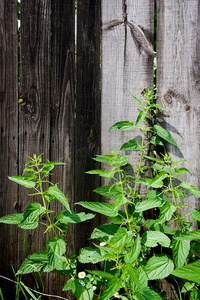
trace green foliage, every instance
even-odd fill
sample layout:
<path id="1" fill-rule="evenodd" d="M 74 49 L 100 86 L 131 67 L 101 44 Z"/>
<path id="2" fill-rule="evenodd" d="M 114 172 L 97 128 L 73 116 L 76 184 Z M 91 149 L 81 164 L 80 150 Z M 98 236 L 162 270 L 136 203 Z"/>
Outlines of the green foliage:
<path id="1" fill-rule="evenodd" d="M 115 298 L 123 299 L 150 300 L 159 300 L 166 296 L 160 285 L 161 280 L 170 278 L 171 282 L 177 285 L 182 299 L 199 299 L 200 269 L 200 262 L 197 258 L 200 254 L 200 230 L 190 230 L 191 224 L 187 218 L 189 214 L 196 223 L 200 222 L 200 209 L 192 209 L 186 216 L 182 212 L 184 207 L 190 207 L 187 203 L 187 192 L 200 198 L 200 191 L 181 177 L 186 173 L 192 174 L 187 168 L 178 165 L 186 160 L 173 161 L 172 154 L 167 153 L 166 142 L 178 147 L 172 135 L 155 122 L 156 118 L 156 109 L 167 110 L 163 107 L 155 103 L 156 95 L 149 90 L 143 92 L 143 100 L 131 95 L 139 104 L 139 112 L 135 121 L 126 121 L 118 122 L 109 128 L 109 132 L 115 129 L 124 130 L 133 130 L 137 127 L 141 132 L 141 143 L 134 138 L 123 144 L 120 150 L 140 152 L 139 162 L 135 165 L 130 164 L 134 172 L 129 174 L 125 166 L 131 163 L 129 156 L 120 154 L 115 151 L 108 155 L 98 155 L 93 159 L 104 164 L 107 168 L 88 171 L 87 175 L 107 178 L 109 185 L 98 187 L 93 191 L 104 197 L 104 202 L 81 201 L 76 204 L 95 213 L 99 213 L 108 218 L 107 223 L 94 228 L 90 238 L 93 242 L 93 246 L 82 248 L 78 254 L 72 253 L 68 257 L 66 253 L 67 245 L 67 233 L 69 225 L 86 221 L 94 218 L 95 214 L 82 212 L 76 213 L 71 210 L 70 204 L 58 186 L 49 181 L 49 176 L 56 165 L 63 165 L 58 162 L 42 162 L 42 155 L 30 157 L 22 175 L 9 177 L 14 182 L 34 191 L 33 195 L 41 196 L 41 203 L 37 202 L 28 204 L 24 212 L 5 216 L 0 218 L 0 222 L 15 225 L 22 229 L 35 229 L 40 225 L 45 226 L 44 233 L 52 231 L 51 238 L 47 241 L 46 250 L 29 255 L 18 270 L 17 277 L 28 273 L 57 271 L 60 275 L 69 276 L 62 291 L 71 290 L 77 299 L 90 299 L 107 300 Z M 98 264 L 99 269 L 87 270 L 77 273 L 77 262 L 84 264 Z M 62 204 L 64 209 L 56 214 L 48 208 L 52 201 L 58 201 Z M 34 299 L 38 298 L 22 283 L 20 287 Z M 149 132 L 152 136 L 150 142 L 146 141 L 146 136 Z M 41 219 L 45 215 L 48 223 L 42 224 Z M 154 149 L 154 156 L 149 154 L 149 148 Z M 113 200 L 106 203 L 105 197 Z M 152 218 L 146 218 L 149 212 Z M 159 154 L 157 146 L 162 150 Z M 148 176 L 151 172 L 154 176 Z"/>

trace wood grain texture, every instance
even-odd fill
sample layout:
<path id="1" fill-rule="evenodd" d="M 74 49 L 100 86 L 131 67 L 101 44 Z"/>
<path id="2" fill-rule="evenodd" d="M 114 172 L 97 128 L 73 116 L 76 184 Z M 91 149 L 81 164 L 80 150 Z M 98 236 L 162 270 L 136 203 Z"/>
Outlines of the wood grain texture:
<path id="1" fill-rule="evenodd" d="M 193 184 L 200 188 L 200 164 L 199 160 L 200 140 L 199 122 L 200 116 L 200 104 L 199 100 L 200 82 L 199 78 L 200 66 L 200 40 L 199 36 L 200 24 L 200 4 L 199 0 L 181 1 L 165 0 L 167 1 L 158 1 L 158 24 L 157 28 L 158 32 L 157 39 L 157 92 L 159 96 L 159 102 L 169 110 L 169 115 L 160 118 L 161 124 L 170 132 L 177 142 L 179 149 L 172 146 L 168 146 L 169 152 L 174 152 L 175 158 L 189 160 L 191 164 L 184 163 L 183 165 L 193 172 L 193 176 L 186 175 L 186 179 Z M 189 195 L 189 204 L 193 207 L 199 208 L 199 199 L 193 195 Z"/>
<path id="2" fill-rule="evenodd" d="M 96 1 L 84 0 L 78 0 L 77 4 L 77 74 L 76 99 L 76 128 L 75 151 L 75 202 L 84 201 L 92 201 L 98 198 L 92 190 L 100 185 L 100 181 L 98 177 L 85 174 L 86 171 L 97 168 L 98 166 L 92 159 L 96 154 L 100 154 L 100 133 L 101 129 L 100 118 L 100 20 L 100 0 Z M 88 241 L 87 240 L 96 221 L 98 225 L 98 216 L 94 220 L 85 222 L 75 227 L 79 235 L 76 239 L 76 250 L 80 249 L 80 246 L 87 245 Z M 78 211 L 83 209 L 77 206 L 76 209 Z"/>
<path id="3" fill-rule="evenodd" d="M 19 121 L 19 174 L 21 174 L 27 160 L 27 156 L 31 156 L 35 153 L 37 155 L 44 153 L 43 158 L 45 160 L 49 158 L 50 152 L 50 93 L 51 83 L 50 79 L 51 65 L 51 50 L 50 46 L 51 32 L 51 1 L 34 1 L 21 0 L 21 64 L 20 68 L 21 74 L 20 82 L 21 86 L 20 96 L 24 101 L 20 104 Z M 40 226 L 34 230 L 28 230 L 26 233 L 26 250 L 28 255 L 37 252 L 47 249 L 46 248 L 47 235 L 43 235 L 45 228 Z M 42 200 L 39 198 L 29 197 L 27 189 L 19 187 L 19 212 L 23 212 L 28 204 Z M 18 264 L 21 265 L 25 257 L 23 243 L 24 231 L 20 229 L 18 240 Z M 31 276 L 28 276 L 25 282 L 29 286 L 33 286 L 34 282 Z M 44 280 L 45 287 L 48 286 L 47 276 Z M 43 222 L 47 222 L 44 216 Z"/>
<path id="4" fill-rule="evenodd" d="M 151 43 L 153 42 L 154 12 L 154 1 L 119 1 L 121 0 L 114 1 L 102 0 L 102 24 L 103 28 L 102 33 L 102 97 L 101 120 L 102 127 L 101 150 L 102 154 L 110 154 L 111 151 L 118 149 L 118 153 L 124 154 L 124 151 L 119 151 L 120 147 L 126 142 L 134 138 L 141 144 L 141 132 L 138 130 L 124 131 L 120 131 L 116 129 L 108 133 L 109 128 L 117 122 L 127 120 L 135 122 L 138 113 L 137 109 L 138 103 L 129 93 L 129 91 L 137 97 L 141 97 L 141 89 L 149 87 L 153 88 L 153 58 L 134 42 L 130 29 L 125 22 L 108 30 L 106 28 L 111 21 L 116 20 L 126 20 L 139 26 L 143 31 L 146 37 Z M 139 152 L 126 151 L 126 154 L 130 154 L 130 160 L 133 165 L 138 164 Z M 104 184 L 109 184 L 107 180 L 104 180 Z M 126 4 L 126 10 L 124 7 Z"/>
<path id="5" fill-rule="evenodd" d="M 17 46 L 18 42 L 17 31 L 17 2 L 13 0 L 0 1 L 0 129 L 1 127 L 0 136 L 1 141 L 0 164 L 0 217 L 9 214 L 15 213 L 17 205 L 17 185 L 9 181 L 8 176 L 17 174 L 18 164 L 18 157 L 17 155 L 18 143 L 17 122 L 18 124 L 17 83 Z M 1 247 L 0 268 L 0 274 L 14 279 L 13 273 L 8 264 L 11 263 L 16 270 L 17 253 L 12 246 L 17 244 L 17 228 L 11 225 L 11 226 L 0 224 L 0 243 Z M 5 299 L 9 299 L 10 293 L 14 292 L 15 286 L 7 281 L 0 279 L 0 285 Z M 2 255 L 7 262 L 7 263 L 3 260 Z"/>
<path id="6" fill-rule="evenodd" d="M 58 184 L 59 189 L 64 193 L 68 200 L 72 210 L 74 209 L 73 205 L 74 199 L 74 117 L 75 65 L 75 22 L 74 18 L 75 12 L 73 0 L 63 1 L 57 0 L 52 2 L 51 27 L 51 111 L 50 150 L 50 157 L 51 161 L 60 161 L 65 163 L 65 166 L 57 166 L 53 171 L 52 181 Z M 65 297 L 67 292 L 61 292 L 66 282 L 66 278 L 55 271 L 50 273 L 49 274 L 49 284 L 48 293 Z M 66 237 L 67 239 L 67 254 L 71 255 L 74 249 L 74 226 L 69 226 Z M 65 210 L 64 206 L 57 201 L 56 201 L 51 204 L 51 209 L 57 212 Z"/>

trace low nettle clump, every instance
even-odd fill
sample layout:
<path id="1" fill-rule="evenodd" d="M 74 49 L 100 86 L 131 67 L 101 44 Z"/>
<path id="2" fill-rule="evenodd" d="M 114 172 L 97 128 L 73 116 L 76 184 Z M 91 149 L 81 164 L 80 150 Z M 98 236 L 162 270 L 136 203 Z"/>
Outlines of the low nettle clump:
<path id="1" fill-rule="evenodd" d="M 30 203 L 23 213 L 4 216 L 0 219 L 0 223 L 14 224 L 23 229 L 36 229 L 39 224 L 45 227 L 44 233 L 53 231 L 54 236 L 48 240 L 45 250 L 28 256 L 22 264 L 15 277 L 30 273 L 49 272 L 56 269 L 61 276 L 68 276 L 63 291 L 72 291 L 77 299 L 93 299 L 106 300 L 115 298 L 122 299 L 151 300 L 168 299 L 165 292 L 162 288 L 162 279 L 174 286 L 175 299 L 199 299 L 200 269 L 200 262 L 195 255 L 200 256 L 200 230 L 191 230 L 191 224 L 188 219 L 189 214 L 197 224 L 200 220 L 200 209 L 190 209 L 187 197 L 188 192 L 200 198 L 200 191 L 194 186 L 183 179 L 184 172 L 191 173 L 188 169 L 182 166 L 187 160 L 173 161 L 173 155 L 166 152 L 166 143 L 171 143 L 174 147 L 178 147 L 170 133 L 156 123 L 156 110 L 167 110 L 155 102 L 156 96 L 149 90 L 143 92 L 144 99 L 139 99 L 132 95 L 139 103 L 139 111 L 136 121 L 124 121 L 114 124 L 109 130 L 133 130 L 138 127 L 141 131 L 141 144 L 134 138 L 123 144 L 120 150 L 131 151 L 137 151 L 138 165 L 132 165 L 129 156 L 120 154 L 115 151 L 108 155 L 98 155 L 94 159 L 103 165 L 103 169 L 92 170 L 86 173 L 107 178 L 109 184 L 98 188 L 94 192 L 108 198 L 108 202 L 87 202 L 83 201 L 76 204 L 95 213 L 99 213 L 107 217 L 108 222 L 99 226 L 92 231 L 91 238 L 95 242 L 93 247 L 82 248 L 78 254 L 73 253 L 68 257 L 66 253 L 66 234 L 69 223 L 79 223 L 94 218 L 94 213 L 75 213 L 71 209 L 68 201 L 57 185 L 49 181 L 49 176 L 54 167 L 63 163 L 55 162 L 42 163 L 42 155 L 30 157 L 22 176 L 11 176 L 11 180 L 29 189 L 35 189 L 34 195 L 41 196 L 41 202 Z M 66 209 L 53 216 L 53 212 L 49 207 L 52 201 L 60 201 Z M 98 269 L 89 270 L 77 271 L 77 262 L 84 264 L 98 264 Z M 38 294 L 30 290 L 20 279 L 19 285 L 20 289 L 29 294 L 34 299 L 39 299 Z M 42 223 L 40 218 L 46 214 L 47 223 Z M 187 208 L 187 216 L 182 213 L 182 208 Z M 47 184 L 48 188 L 44 189 Z"/>

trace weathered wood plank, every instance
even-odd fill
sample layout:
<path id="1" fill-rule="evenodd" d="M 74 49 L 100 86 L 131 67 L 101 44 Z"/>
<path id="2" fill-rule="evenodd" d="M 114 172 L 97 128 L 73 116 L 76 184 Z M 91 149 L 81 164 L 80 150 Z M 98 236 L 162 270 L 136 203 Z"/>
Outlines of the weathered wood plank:
<path id="1" fill-rule="evenodd" d="M 97 168 L 96 163 L 91 158 L 100 153 L 100 132 L 101 128 L 100 121 L 100 5 L 101 1 L 78 0 L 77 3 L 77 74 L 76 101 L 76 128 L 75 151 L 75 202 L 82 201 L 91 201 L 98 198 L 92 190 L 100 185 L 100 181 L 98 177 L 85 174 L 86 171 Z M 94 221 L 83 222 L 80 226 L 76 226 L 76 231 L 79 235 L 75 235 L 76 243 L 76 251 L 82 246 L 87 244 L 87 239 L 90 235 L 94 222 L 98 222 L 98 217 L 96 217 Z M 77 211 L 83 209 L 77 206 Z"/>
<path id="2" fill-rule="evenodd" d="M 18 164 L 18 155 L 17 157 L 18 141 L 17 125 L 18 123 L 17 84 L 17 47 L 18 43 L 17 30 L 17 2 L 13 0 L 4 0 L 0 2 L 0 124 L 1 130 L 0 134 L 1 142 L 0 167 L 0 217 L 9 214 L 15 213 L 17 208 L 17 186 L 8 180 L 9 175 L 17 174 Z M 13 273 L 11 269 L 8 265 L 10 263 L 16 270 L 17 253 L 12 246 L 17 244 L 17 229 L 15 226 L 11 226 L 0 224 L 0 246 L 1 244 L 0 271 L 1 275 L 14 279 Z M 1 279 L 0 284 L 5 299 L 9 299 L 10 294 L 14 292 L 15 286 L 7 281 Z M 4 257 L 8 264 L 1 258 Z"/>
<path id="3" fill-rule="evenodd" d="M 101 150 L 102 154 L 107 154 L 116 149 L 122 154 L 119 150 L 122 144 L 134 138 L 141 142 L 140 138 L 141 134 L 140 130 L 128 131 L 124 131 L 114 130 L 108 134 L 109 127 L 117 122 L 127 120 L 135 122 L 138 113 L 137 108 L 138 102 L 132 98 L 128 91 L 129 91 L 137 97 L 141 97 L 141 89 L 149 87 L 153 88 L 153 56 L 148 54 L 143 48 L 138 46 L 133 39 L 129 27 L 126 22 L 134 23 L 142 29 L 147 39 L 152 43 L 153 41 L 154 15 L 154 1 L 119 1 L 121 0 L 114 1 L 102 0 L 102 22 L 103 26 L 102 37 L 102 102 L 101 119 L 102 127 Z M 131 162 L 134 166 L 138 162 L 139 152 L 131 154 Z M 107 29 L 109 23 L 114 20 L 119 20 L 123 22 L 120 25 Z M 105 180 L 103 184 L 109 184 Z"/>
<path id="4" fill-rule="evenodd" d="M 63 1 L 57 0 L 52 2 L 51 30 L 52 34 L 51 43 L 51 113 L 50 154 L 51 161 L 60 161 L 67 164 L 64 166 L 57 166 L 53 171 L 52 181 L 59 184 L 58 186 L 66 196 L 70 204 L 72 210 L 73 210 L 74 192 L 74 93 L 75 87 L 74 85 L 75 73 L 75 15 L 74 0 Z M 56 295 L 66 295 L 66 292 L 61 292 L 63 287 L 66 282 L 66 278 L 60 275 L 56 272 L 51 272 L 49 275 L 49 286 L 48 293 Z M 72 254 L 74 247 L 74 226 L 69 226 L 68 231 L 66 236 L 67 240 L 67 249 L 68 255 Z M 65 209 L 57 200 L 51 205 L 51 209 L 57 212 Z"/>
<path id="5" fill-rule="evenodd" d="M 21 3 L 21 64 L 20 68 L 21 74 L 20 82 L 21 86 L 21 97 L 24 101 L 20 104 L 19 121 L 19 174 L 21 174 L 27 160 L 27 156 L 32 156 L 34 152 L 37 155 L 44 153 L 44 159 L 49 158 L 50 140 L 50 90 L 51 86 L 50 75 L 51 67 L 50 63 L 51 55 L 50 43 L 51 33 L 51 2 L 37 0 L 33 2 L 22 0 Z M 46 242 L 47 236 L 43 235 L 44 228 L 38 227 L 38 229 L 26 232 L 26 250 L 28 254 L 46 249 Z M 39 201 L 39 199 L 28 197 L 25 188 L 19 188 L 19 211 L 23 211 L 29 203 Z M 19 234 L 18 257 L 18 264 L 20 265 L 24 259 L 23 240 L 24 231 L 20 229 Z M 27 286 L 32 284 L 27 278 Z M 44 279 L 45 286 L 48 286 L 46 279 Z"/>
<path id="6" fill-rule="evenodd" d="M 192 171 L 193 176 L 187 175 L 186 179 L 200 189 L 199 172 L 200 167 L 199 156 L 200 147 L 199 142 L 200 137 L 199 126 L 200 108 L 199 97 L 200 83 L 199 79 L 200 63 L 200 41 L 199 37 L 200 23 L 200 4 L 198 0 L 182 1 L 165 0 L 167 1 L 158 1 L 158 24 L 157 28 L 158 32 L 157 39 L 157 92 L 159 96 L 159 101 L 169 110 L 169 114 L 160 120 L 166 128 L 173 136 L 177 142 L 179 149 L 171 146 L 168 147 L 169 151 L 174 153 L 175 157 L 188 160 L 192 164 L 182 164 Z M 197 197 L 190 195 L 189 200 L 189 204 L 193 207 L 199 208 L 199 200 Z M 185 211 L 188 212 L 188 207 Z"/>

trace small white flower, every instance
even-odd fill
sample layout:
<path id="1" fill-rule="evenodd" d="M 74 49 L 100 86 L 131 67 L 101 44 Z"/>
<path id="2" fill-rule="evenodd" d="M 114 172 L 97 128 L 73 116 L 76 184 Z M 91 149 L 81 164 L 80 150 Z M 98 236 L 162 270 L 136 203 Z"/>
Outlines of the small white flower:
<path id="1" fill-rule="evenodd" d="M 81 279 L 85 278 L 86 274 L 85 272 L 79 272 L 78 275 L 79 278 Z"/>
<path id="2" fill-rule="evenodd" d="M 108 244 L 106 242 L 102 242 L 101 241 L 100 246 L 106 246 Z"/>
<path id="3" fill-rule="evenodd" d="M 91 287 L 94 289 L 92 290 L 96 290 L 96 286 Z"/>
<path id="4" fill-rule="evenodd" d="M 115 298 L 119 298 L 119 293 L 117 291 L 114 295 Z"/>

